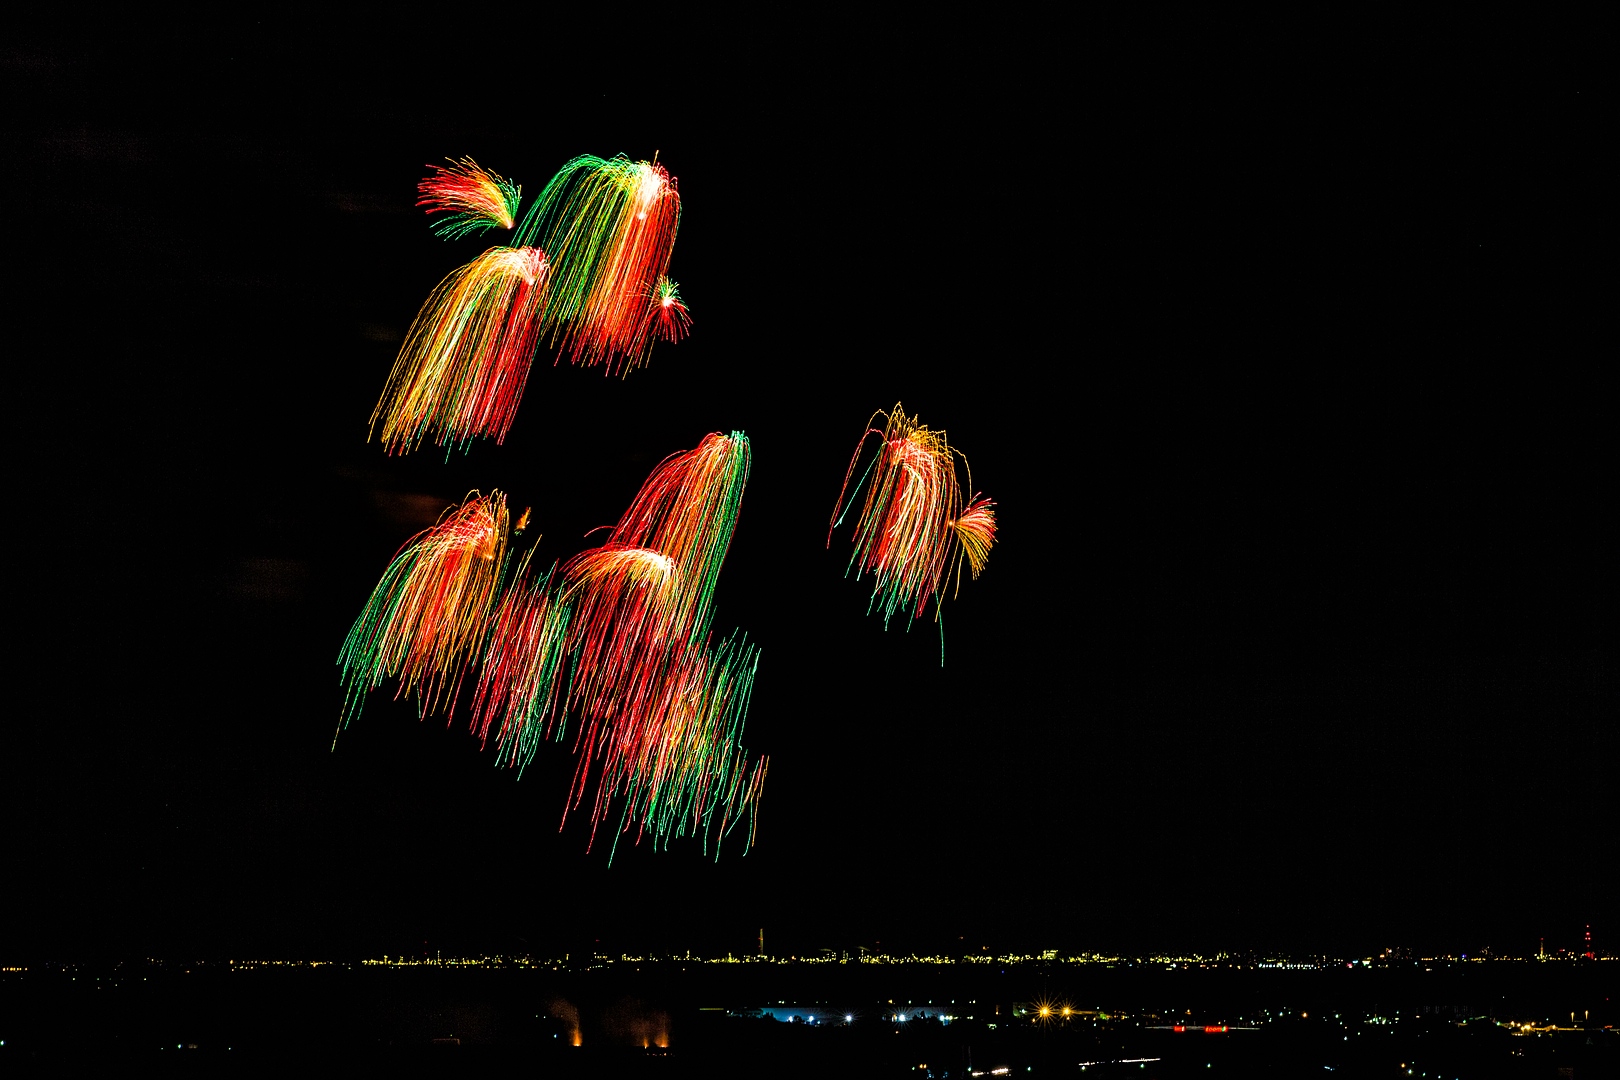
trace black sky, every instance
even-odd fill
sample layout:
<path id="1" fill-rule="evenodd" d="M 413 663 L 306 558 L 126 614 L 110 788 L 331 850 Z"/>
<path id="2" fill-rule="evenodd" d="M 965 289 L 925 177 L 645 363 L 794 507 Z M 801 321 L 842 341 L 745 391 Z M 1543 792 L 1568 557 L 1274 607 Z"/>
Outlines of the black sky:
<path id="1" fill-rule="evenodd" d="M 67 33 L 5 48 L 16 406 L 22 415 L 11 520 L 21 566 L 5 756 L 13 910 L 0 949 L 26 953 L 384 953 L 421 948 L 745 948 L 760 925 L 778 947 L 1374 947 L 1401 942 L 1524 950 L 1613 922 L 1613 456 L 1608 379 L 1613 240 L 1598 167 L 1613 100 L 1582 63 L 1440 62 L 1387 42 L 1334 57 L 1257 42 L 1209 54 L 1183 36 L 999 25 L 920 43 L 893 27 L 756 41 L 720 36 L 595 67 L 541 44 L 480 70 L 435 42 L 247 24 L 88 42 Z M 618 515 L 659 458 L 732 428 L 751 437 L 755 468 L 718 595 L 717 628 L 742 627 L 764 650 L 746 742 L 773 760 L 755 851 L 586 854 L 580 827 L 557 834 L 565 753 L 516 782 L 470 739 L 379 695 L 329 753 L 342 695 L 333 663 L 344 634 L 395 548 L 469 490 L 498 487 L 534 511 L 544 557 L 567 557 Z M 535 192 L 573 154 L 657 154 L 679 180 L 684 209 L 673 269 L 694 314 L 693 336 L 628 378 L 539 366 L 506 446 L 392 459 L 366 440 L 366 422 L 405 327 L 434 283 L 481 247 L 437 241 L 412 205 L 423 164 L 469 153 Z M 933 624 L 885 632 L 824 542 L 827 518 L 864 418 L 897 402 L 949 433 L 998 507 L 1001 535 L 986 575 L 946 604 L 945 668 Z"/>

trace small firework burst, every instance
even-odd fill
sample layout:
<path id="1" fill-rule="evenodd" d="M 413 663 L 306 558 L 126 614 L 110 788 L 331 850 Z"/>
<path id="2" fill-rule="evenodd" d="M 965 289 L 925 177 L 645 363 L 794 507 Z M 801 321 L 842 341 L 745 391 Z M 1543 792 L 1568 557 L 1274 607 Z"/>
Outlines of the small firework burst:
<path id="1" fill-rule="evenodd" d="M 660 279 L 653 292 L 652 298 L 653 302 L 652 314 L 656 322 L 656 333 L 659 338 L 672 343 L 677 342 L 688 334 L 691 322 L 689 312 L 680 295 L 678 284 L 665 277 Z"/>
<path id="2" fill-rule="evenodd" d="M 873 589 L 869 607 L 882 611 L 885 624 L 902 611 L 909 622 L 921 616 L 930 600 L 934 602 L 937 621 L 948 577 L 954 564 L 959 588 L 961 563 L 965 558 L 975 579 L 984 570 L 995 535 L 994 502 L 977 496 L 964 508 L 955 462 L 963 455 L 950 446 L 944 432 L 928 428 L 898 405 L 890 412 L 873 414 L 886 420 L 881 430 L 869 423 L 852 458 L 829 528 L 828 541 L 864 487 L 865 494 L 854 530 L 854 550 L 847 569 L 857 576 L 872 574 Z M 877 449 L 853 488 L 849 484 L 875 436 Z"/>
<path id="3" fill-rule="evenodd" d="M 450 160 L 449 166 L 427 166 L 434 171 L 418 183 L 419 197 L 416 206 L 425 207 L 430 217 L 437 215 L 431 228 L 441 238 L 452 239 L 493 228 L 512 229 L 521 199 L 521 186 L 481 167 L 469 156 L 458 161 Z"/>

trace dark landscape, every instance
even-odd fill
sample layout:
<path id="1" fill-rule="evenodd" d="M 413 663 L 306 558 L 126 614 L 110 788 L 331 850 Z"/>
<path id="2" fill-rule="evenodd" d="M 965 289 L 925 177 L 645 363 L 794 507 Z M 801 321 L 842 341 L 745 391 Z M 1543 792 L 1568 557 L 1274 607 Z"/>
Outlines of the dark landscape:
<path id="1" fill-rule="evenodd" d="M 47 966 L 4 972 L 4 1057 L 10 1061 L 67 1064 L 117 1058 L 301 1063 L 383 1061 L 523 1067 L 545 1076 L 683 1076 L 716 1075 L 921 1077 L 1028 1076 L 1304 1076 L 1326 1071 L 1347 1077 L 1540 1077 L 1612 1075 L 1619 1060 L 1613 960 L 1464 958 L 1262 959 L 1225 956 L 1142 958 L 770 958 L 596 957 L 590 963 L 527 958 L 399 959 L 352 963 L 230 961 Z"/>

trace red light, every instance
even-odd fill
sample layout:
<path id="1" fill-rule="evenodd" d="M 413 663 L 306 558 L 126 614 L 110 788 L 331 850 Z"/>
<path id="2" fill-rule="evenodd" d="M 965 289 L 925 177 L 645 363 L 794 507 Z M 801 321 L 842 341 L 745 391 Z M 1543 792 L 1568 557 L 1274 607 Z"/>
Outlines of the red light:
<path id="1" fill-rule="evenodd" d="M 1206 1025 L 1203 1030 L 1207 1033 L 1223 1033 L 1227 1031 L 1227 1025 Z"/>
<path id="2" fill-rule="evenodd" d="M 1173 1031 L 1178 1032 L 1185 1032 L 1185 1026 L 1178 1024 L 1173 1026 Z"/>

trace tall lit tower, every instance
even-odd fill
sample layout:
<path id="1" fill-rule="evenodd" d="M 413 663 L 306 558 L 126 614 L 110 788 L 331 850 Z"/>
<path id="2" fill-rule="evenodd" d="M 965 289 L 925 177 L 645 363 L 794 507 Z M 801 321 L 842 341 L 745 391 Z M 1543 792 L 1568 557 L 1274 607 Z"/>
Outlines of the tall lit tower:
<path id="1" fill-rule="evenodd" d="M 765 955 L 764 944 L 764 935 L 763 928 L 760 928 L 758 938 L 758 955 L 762 957 Z"/>

